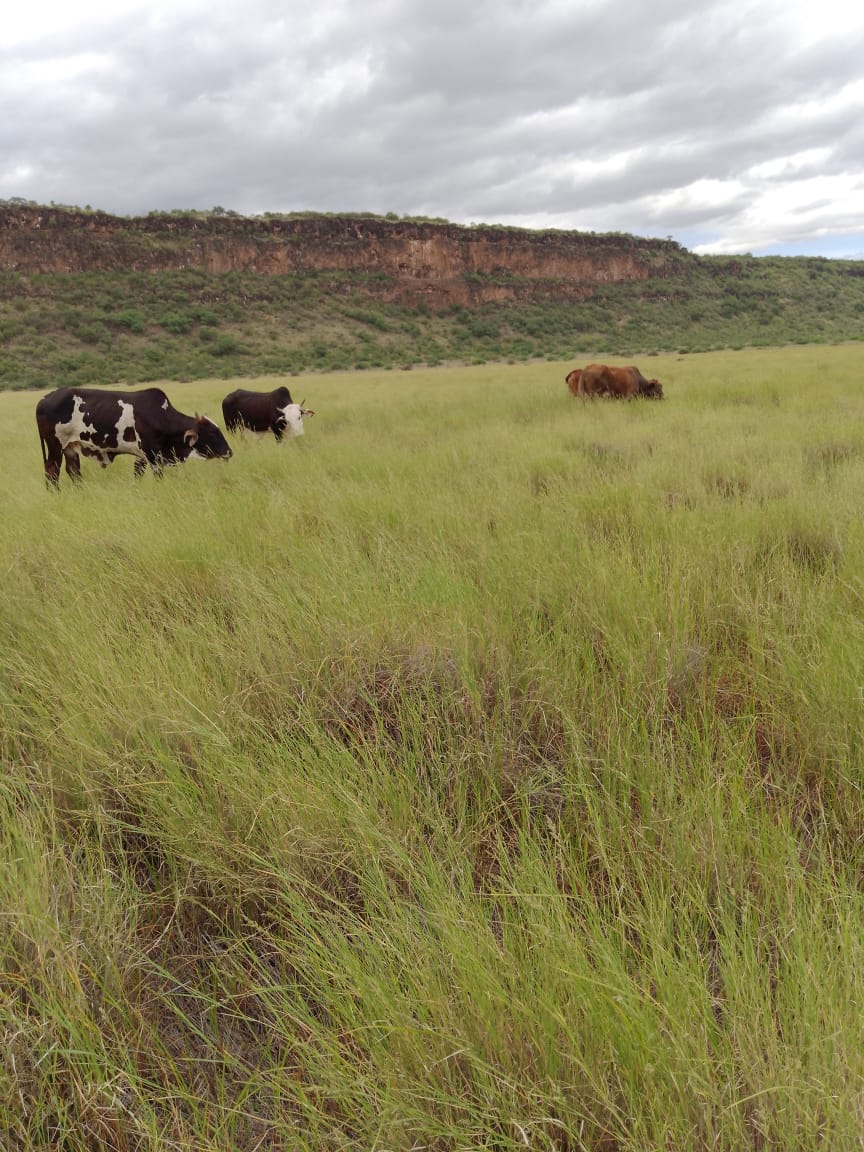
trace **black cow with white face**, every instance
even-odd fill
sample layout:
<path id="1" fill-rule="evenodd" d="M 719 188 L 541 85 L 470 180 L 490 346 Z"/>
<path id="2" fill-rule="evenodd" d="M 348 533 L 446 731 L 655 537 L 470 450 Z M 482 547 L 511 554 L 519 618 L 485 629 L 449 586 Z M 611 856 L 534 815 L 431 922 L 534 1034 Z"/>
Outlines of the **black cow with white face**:
<path id="1" fill-rule="evenodd" d="M 188 416 L 174 409 L 162 389 L 152 388 L 131 392 L 62 387 L 48 394 L 37 403 L 36 413 L 46 477 L 50 484 L 57 487 L 63 459 L 69 478 L 80 480 L 80 455 L 96 457 L 103 467 L 119 455 L 132 455 L 135 460 L 135 475 L 141 475 L 149 464 L 158 475 L 165 465 L 172 465 L 190 459 L 229 459 L 232 451 L 219 427 L 206 416 Z"/>
<path id="2" fill-rule="evenodd" d="M 239 389 L 231 393 L 222 400 L 222 408 L 226 429 L 232 432 L 246 429 L 261 434 L 272 431 L 277 441 L 281 441 L 286 431 L 289 437 L 301 436 L 304 432 L 303 417 L 315 415 L 313 411 L 293 402 L 288 388 L 283 386 L 267 393 Z"/>

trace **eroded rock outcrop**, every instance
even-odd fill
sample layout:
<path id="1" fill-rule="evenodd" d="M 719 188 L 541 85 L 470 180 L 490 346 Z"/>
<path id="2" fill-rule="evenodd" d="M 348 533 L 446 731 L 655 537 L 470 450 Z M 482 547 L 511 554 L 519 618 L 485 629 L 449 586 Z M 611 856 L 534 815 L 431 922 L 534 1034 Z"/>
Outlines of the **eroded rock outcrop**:
<path id="1" fill-rule="evenodd" d="M 157 271 L 198 269 L 209 274 L 236 272 L 279 274 L 345 272 L 381 278 L 380 295 L 391 296 L 445 295 L 459 302 L 543 297 L 581 298 L 597 284 L 681 275 L 682 266 L 696 259 L 673 242 L 624 235 L 530 230 L 492 226 L 471 226 L 347 216 L 255 217 L 156 214 L 133 218 L 31 206 L 0 208 L 0 269 L 30 274 L 112 271 Z"/>

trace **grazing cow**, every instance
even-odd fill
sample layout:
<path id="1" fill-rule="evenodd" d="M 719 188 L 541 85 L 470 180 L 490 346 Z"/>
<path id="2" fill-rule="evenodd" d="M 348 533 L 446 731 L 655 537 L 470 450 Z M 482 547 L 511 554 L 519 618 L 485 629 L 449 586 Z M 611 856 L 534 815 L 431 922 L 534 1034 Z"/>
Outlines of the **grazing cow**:
<path id="1" fill-rule="evenodd" d="M 565 377 L 565 381 L 571 394 L 577 396 L 580 394 L 579 389 L 583 370 L 578 368 L 573 370 Z"/>
<path id="2" fill-rule="evenodd" d="M 234 432 L 245 428 L 260 434 L 272 431 L 277 441 L 281 441 L 286 430 L 289 437 L 304 435 L 303 417 L 315 415 L 313 411 L 293 402 L 288 388 L 283 386 L 268 393 L 263 393 L 239 389 L 226 396 L 222 402 L 223 416 L 227 430 Z"/>
<path id="3" fill-rule="evenodd" d="M 232 451 L 218 426 L 206 416 L 188 416 L 174 409 L 162 389 L 152 388 L 131 392 L 61 387 L 46 395 L 37 404 L 36 415 L 46 477 L 50 484 L 58 486 L 62 462 L 65 458 L 67 475 L 73 480 L 80 480 L 80 455 L 93 456 L 104 467 L 119 455 L 127 454 L 135 457 L 135 475 L 141 475 L 149 464 L 158 475 L 163 467 L 189 459 L 230 458 Z"/>
<path id="4" fill-rule="evenodd" d="M 606 395 L 614 398 L 631 399 L 636 396 L 660 399 L 664 398 L 662 386 L 656 379 L 648 380 L 635 366 L 623 367 L 615 367 L 599 364 L 592 364 L 581 370 L 575 394 L 583 397 Z"/>

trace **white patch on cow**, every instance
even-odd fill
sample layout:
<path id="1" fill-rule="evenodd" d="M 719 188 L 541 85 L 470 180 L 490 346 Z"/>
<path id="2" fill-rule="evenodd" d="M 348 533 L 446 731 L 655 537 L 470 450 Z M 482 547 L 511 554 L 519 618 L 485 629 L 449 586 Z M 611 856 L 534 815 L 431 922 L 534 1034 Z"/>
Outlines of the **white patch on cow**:
<path id="1" fill-rule="evenodd" d="M 118 399 L 121 413 L 115 426 L 117 435 L 117 451 L 128 453 L 140 458 L 144 456 L 135 424 L 135 417 L 133 405 Z M 125 433 L 130 428 L 134 433 L 134 439 L 125 437 Z"/>
<path id="2" fill-rule="evenodd" d="M 96 431 L 95 427 L 87 422 L 84 410 L 84 402 L 81 396 L 75 394 L 73 402 L 73 409 L 68 422 L 55 424 L 54 432 L 63 450 L 70 446 L 76 446 L 80 445 L 82 433 L 84 435 L 87 442 Z"/>
<path id="3" fill-rule="evenodd" d="M 164 410 L 167 410 L 169 406 L 169 402 L 167 398 L 167 396 L 160 407 Z"/>
<path id="4" fill-rule="evenodd" d="M 72 413 L 68 422 L 55 424 L 55 434 L 64 452 L 68 449 L 79 455 L 84 454 L 92 456 L 103 462 L 108 462 L 108 453 L 130 454 L 137 458 L 145 458 L 136 432 L 134 440 L 124 439 L 124 431 L 129 428 L 135 429 L 134 412 L 131 404 L 118 400 L 120 415 L 115 425 L 103 425 L 101 430 L 88 421 L 84 399 L 79 395 L 74 395 Z"/>
<path id="5" fill-rule="evenodd" d="M 286 432 L 291 437 L 300 436 L 304 434 L 302 414 L 301 406 L 296 403 L 290 403 L 280 410 L 284 416 L 286 421 Z"/>

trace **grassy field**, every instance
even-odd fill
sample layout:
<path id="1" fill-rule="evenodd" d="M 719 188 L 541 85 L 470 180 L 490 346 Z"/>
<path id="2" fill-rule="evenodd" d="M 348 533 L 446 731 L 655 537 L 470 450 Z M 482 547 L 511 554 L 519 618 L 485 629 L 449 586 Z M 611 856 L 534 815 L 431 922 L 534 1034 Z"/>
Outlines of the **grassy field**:
<path id="1" fill-rule="evenodd" d="M 316 411 L 301 442 L 239 441 L 231 462 L 195 463 L 135 482 L 128 459 L 103 471 L 85 459 L 83 485 L 45 491 L 32 392 L 0 394 L 0 566 L 0 1148 L 3 1152 L 192 1149 L 589 1150 L 593 1152 L 860 1148 L 864 1125 L 864 825 L 862 715 L 864 684 L 864 350 L 839 346 L 661 356 L 639 364 L 665 384 L 666 402 L 580 404 L 565 392 L 566 363 L 313 376 L 290 384 Z M 177 408 L 218 413 L 225 380 L 164 385 Z"/>

